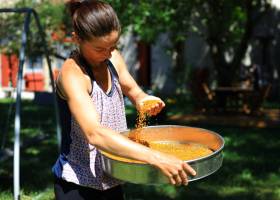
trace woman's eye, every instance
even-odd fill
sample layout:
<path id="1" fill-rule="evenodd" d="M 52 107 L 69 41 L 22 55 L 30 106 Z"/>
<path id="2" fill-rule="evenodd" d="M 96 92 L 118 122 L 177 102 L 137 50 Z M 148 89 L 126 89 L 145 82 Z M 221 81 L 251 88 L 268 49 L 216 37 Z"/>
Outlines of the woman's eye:
<path id="1" fill-rule="evenodd" d="M 116 47 L 118 46 L 114 46 L 112 47 L 109 49 L 108 49 L 94 48 L 95 51 L 100 53 L 103 52 L 109 51 L 113 51 L 118 48 Z"/>
<path id="2" fill-rule="evenodd" d="M 105 50 L 103 49 L 94 49 L 98 52 L 103 52 Z"/>

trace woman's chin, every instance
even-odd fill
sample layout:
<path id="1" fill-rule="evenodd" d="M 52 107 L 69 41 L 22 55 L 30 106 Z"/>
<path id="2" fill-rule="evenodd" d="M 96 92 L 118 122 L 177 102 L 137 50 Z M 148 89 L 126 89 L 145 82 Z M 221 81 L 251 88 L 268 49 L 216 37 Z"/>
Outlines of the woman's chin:
<path id="1" fill-rule="evenodd" d="M 102 58 L 104 59 L 100 59 L 100 62 L 106 62 L 106 60 L 110 59 L 108 58 Z"/>
<path id="2" fill-rule="evenodd" d="M 99 64 L 103 63 L 108 59 L 106 58 L 101 58 L 103 59 L 98 59 L 93 62 L 95 63 L 99 63 Z"/>

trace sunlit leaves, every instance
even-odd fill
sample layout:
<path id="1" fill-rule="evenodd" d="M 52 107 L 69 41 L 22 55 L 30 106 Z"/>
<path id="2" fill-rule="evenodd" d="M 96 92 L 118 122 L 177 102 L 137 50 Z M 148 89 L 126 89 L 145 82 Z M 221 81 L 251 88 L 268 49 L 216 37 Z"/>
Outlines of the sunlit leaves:
<path id="1" fill-rule="evenodd" d="M 14 4 L 14 8 L 20 8 L 27 7 L 35 9 L 39 16 L 41 24 L 46 34 L 45 38 L 48 43 L 49 49 L 51 50 L 55 44 L 51 38 L 51 34 L 67 24 L 67 12 L 65 12 L 64 4 L 53 4 L 48 1 L 38 1 L 27 0 L 23 1 L 19 1 Z M 23 29 L 24 20 L 26 15 L 23 13 L 19 14 L 15 13 L 1 13 L 0 15 L 1 27 L 0 32 L 1 44 L 0 48 L 1 48 L 3 52 L 10 53 L 18 53 L 21 46 L 21 36 Z M 42 35 L 39 34 L 39 29 L 32 15 L 30 23 L 28 36 L 27 49 L 26 53 L 30 56 L 37 56 L 43 54 Z M 64 28 L 72 28 L 67 26 Z"/>

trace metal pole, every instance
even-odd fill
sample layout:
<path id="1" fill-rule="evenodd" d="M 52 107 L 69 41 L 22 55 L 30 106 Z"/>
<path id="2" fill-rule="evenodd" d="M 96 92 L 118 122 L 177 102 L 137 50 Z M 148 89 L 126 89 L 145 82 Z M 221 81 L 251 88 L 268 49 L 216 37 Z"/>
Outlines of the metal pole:
<path id="1" fill-rule="evenodd" d="M 53 94 L 53 98 L 55 109 L 56 126 L 57 138 L 58 144 L 58 148 L 60 151 L 61 141 L 61 130 L 59 118 L 59 111 L 56 94 L 55 91 L 55 85 L 52 70 L 51 61 L 49 56 L 49 52 L 47 47 L 45 39 L 45 35 L 41 25 L 40 22 L 37 12 L 34 10 L 32 10 L 34 16 L 39 30 L 39 34 L 41 35 L 41 41 L 44 48 L 44 51 L 46 58 L 48 66 L 51 83 Z"/>
<path id="2" fill-rule="evenodd" d="M 21 108 L 21 100 L 22 84 L 23 72 L 23 68 L 25 57 L 25 52 L 29 27 L 31 12 L 30 14 L 30 11 L 26 13 L 22 35 L 22 39 L 21 44 L 22 42 L 19 58 L 20 56 L 19 69 L 17 80 L 17 89 L 15 119 L 15 125 L 14 132 L 15 130 L 14 147 L 14 163 L 13 167 L 14 173 L 14 200 L 20 200 L 20 128 L 21 122 L 20 118 Z"/>
<path id="3" fill-rule="evenodd" d="M 0 76 L 1 74 L 0 79 L 0 93 L 2 90 L 2 67 L 0 67 Z M 2 66 L 2 62 L 1 64 L 2 60 L 1 56 L 0 57 L 1 58 L 0 61 L 0 66 Z M 0 48 L 0 56 L 1 55 L 1 50 Z"/>

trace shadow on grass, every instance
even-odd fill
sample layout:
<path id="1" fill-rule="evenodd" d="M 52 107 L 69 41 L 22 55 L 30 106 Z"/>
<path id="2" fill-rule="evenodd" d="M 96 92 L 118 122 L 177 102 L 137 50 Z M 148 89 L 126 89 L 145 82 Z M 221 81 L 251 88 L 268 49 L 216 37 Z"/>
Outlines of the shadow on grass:
<path id="1" fill-rule="evenodd" d="M 34 192 L 43 190 L 52 184 L 51 168 L 57 157 L 58 149 L 56 139 L 54 112 L 52 106 L 39 106 L 30 101 L 25 101 L 22 103 L 21 124 L 21 143 L 20 174 L 21 189 L 26 193 Z M 14 120 L 14 105 L 11 106 L 13 111 L 8 121 L 8 110 L 12 100 L 8 101 L 0 101 L 0 107 L 1 113 L 0 117 L 1 129 L 0 128 L 2 134 L 5 130 L 7 136 L 4 148 L 7 149 L 13 150 Z M 11 193 L 13 186 L 13 158 L 9 156 L 9 158 L 0 163 L 0 183 L 1 181 L 0 191 L 10 191 Z M 3 141 L 3 137 L 1 137 L 1 142 Z M 1 198 L 1 192 L 0 193 Z"/>

